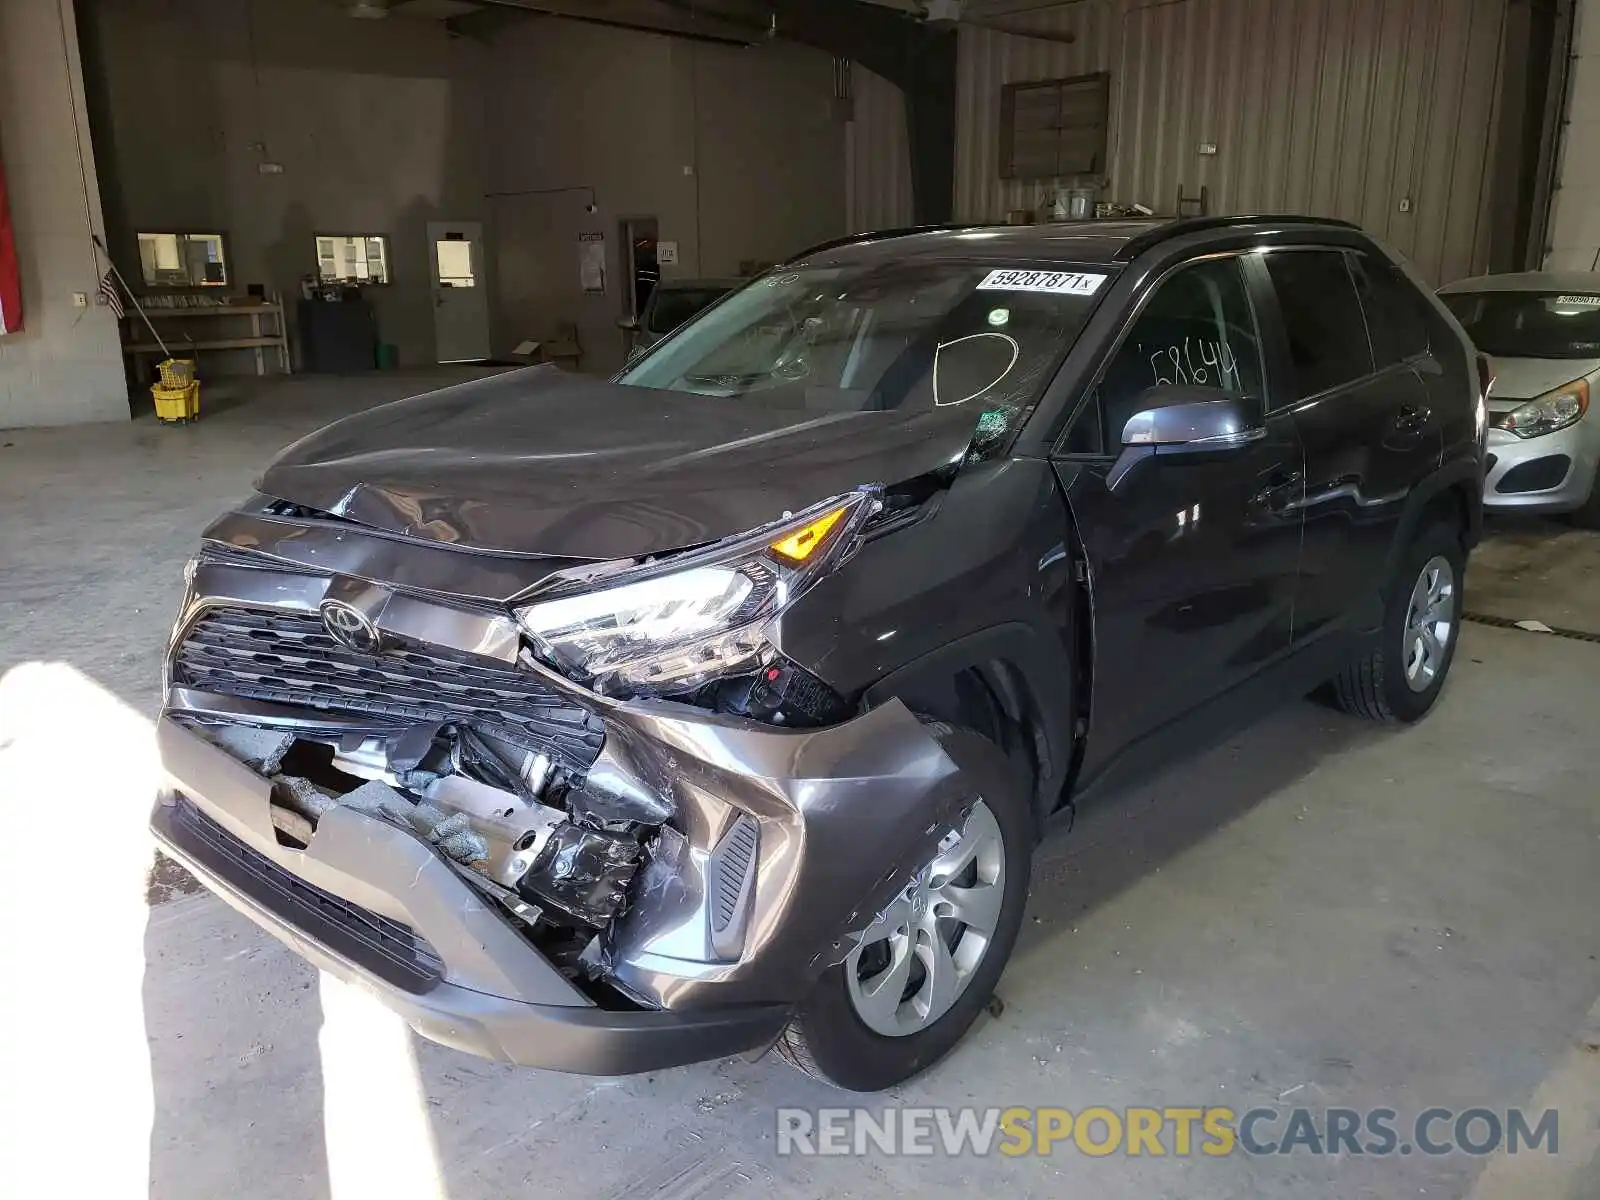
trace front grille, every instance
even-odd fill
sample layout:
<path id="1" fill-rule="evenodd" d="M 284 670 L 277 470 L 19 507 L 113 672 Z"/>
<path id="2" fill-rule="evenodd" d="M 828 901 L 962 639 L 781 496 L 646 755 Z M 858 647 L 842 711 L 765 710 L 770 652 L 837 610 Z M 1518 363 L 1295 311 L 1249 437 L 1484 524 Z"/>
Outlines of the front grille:
<path id="1" fill-rule="evenodd" d="M 417 995 L 427 991 L 443 980 L 444 966 L 436 950 L 410 927 L 327 892 L 294 875 L 234 836 L 189 801 L 179 798 L 167 833 L 177 848 L 193 857 L 197 863 L 301 932 L 392 985 Z"/>
<path id="2" fill-rule="evenodd" d="M 209 607 L 189 628 L 174 659 L 172 678 L 176 686 L 330 712 L 393 717 L 398 723 L 461 723 L 529 749 L 550 753 L 578 775 L 594 763 L 604 736 L 597 719 L 527 672 L 436 646 L 401 642 L 375 655 L 349 650 L 329 636 L 318 614 L 230 606 Z"/>

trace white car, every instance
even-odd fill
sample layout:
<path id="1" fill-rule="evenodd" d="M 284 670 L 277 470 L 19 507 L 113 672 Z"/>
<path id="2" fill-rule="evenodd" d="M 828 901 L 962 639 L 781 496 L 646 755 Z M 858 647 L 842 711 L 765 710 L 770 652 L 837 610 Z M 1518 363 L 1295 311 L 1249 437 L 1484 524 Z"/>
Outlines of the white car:
<path id="1" fill-rule="evenodd" d="M 1484 503 L 1487 510 L 1567 514 L 1576 524 L 1600 529 L 1600 489 L 1595 486 L 1600 457 L 1600 418 L 1591 412 L 1591 395 L 1600 385 L 1600 273 L 1580 272 L 1550 273 L 1528 272 L 1477 277 L 1446 285 L 1439 293 L 1481 352 L 1491 358 L 1495 381 L 1488 398 L 1490 423 Z"/>

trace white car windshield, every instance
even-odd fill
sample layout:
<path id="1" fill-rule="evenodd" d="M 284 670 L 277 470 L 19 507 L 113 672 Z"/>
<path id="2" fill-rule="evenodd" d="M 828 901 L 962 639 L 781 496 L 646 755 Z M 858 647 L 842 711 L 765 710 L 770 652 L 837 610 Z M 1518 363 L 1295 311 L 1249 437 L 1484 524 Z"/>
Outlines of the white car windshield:
<path id="1" fill-rule="evenodd" d="M 971 404 L 976 412 L 1003 414 L 1005 427 L 1033 406 L 1087 319 L 1109 278 L 1103 270 L 948 262 L 872 262 L 864 264 L 772 272 L 687 324 L 617 376 L 626 385 L 825 411 L 913 410 Z"/>

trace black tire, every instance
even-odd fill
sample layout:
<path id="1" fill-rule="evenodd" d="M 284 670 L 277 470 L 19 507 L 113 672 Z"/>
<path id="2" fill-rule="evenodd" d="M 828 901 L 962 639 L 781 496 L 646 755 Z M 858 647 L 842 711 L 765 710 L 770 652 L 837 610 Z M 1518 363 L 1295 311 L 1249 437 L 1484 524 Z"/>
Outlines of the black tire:
<path id="1" fill-rule="evenodd" d="M 897 1085 L 934 1065 L 957 1045 L 991 998 L 1011 954 L 1021 926 L 1029 888 L 1032 854 L 1038 835 L 1030 798 L 1032 791 L 997 745 L 969 730 L 929 723 L 929 729 L 974 784 L 1000 827 L 1005 859 L 1005 889 L 993 940 L 964 992 L 941 1018 L 916 1033 L 894 1037 L 878 1034 L 864 1024 L 851 1004 L 843 963 L 826 970 L 775 1046 L 780 1056 L 798 1069 L 818 1079 L 850 1091 L 873 1092 Z"/>
<path id="2" fill-rule="evenodd" d="M 1363 643 L 1330 683 L 1335 706 L 1350 714 L 1385 724 L 1405 724 L 1417 721 L 1432 708 L 1446 680 L 1459 641 L 1461 620 L 1466 608 L 1464 587 L 1466 555 L 1459 526 L 1441 521 L 1427 525 L 1401 558 L 1386 590 L 1383 625 L 1377 639 Z M 1430 685 L 1415 691 L 1406 678 L 1407 623 L 1413 587 L 1423 570 L 1436 556 L 1447 560 L 1454 574 L 1454 609 L 1451 633 L 1445 646 L 1443 660 Z"/>

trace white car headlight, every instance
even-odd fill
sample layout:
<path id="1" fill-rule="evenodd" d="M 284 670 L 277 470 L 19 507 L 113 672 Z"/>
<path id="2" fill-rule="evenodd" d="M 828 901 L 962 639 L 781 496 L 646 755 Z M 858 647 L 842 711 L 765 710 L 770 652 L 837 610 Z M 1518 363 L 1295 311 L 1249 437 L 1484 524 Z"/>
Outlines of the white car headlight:
<path id="1" fill-rule="evenodd" d="M 1584 417 L 1589 405 L 1590 389 L 1586 379 L 1580 379 L 1536 398 L 1507 413 L 1502 420 L 1500 427 L 1524 439 L 1542 436 L 1571 426 Z"/>
<path id="2" fill-rule="evenodd" d="M 865 491 L 830 500 L 789 519 L 684 555 L 611 573 L 587 585 L 565 583 L 538 600 L 513 609 L 518 620 L 544 656 L 561 670 L 607 695 L 628 696 L 678 692 L 757 664 L 767 643 L 765 631 L 770 622 L 848 552 L 863 521 L 878 506 L 874 495 Z"/>

